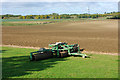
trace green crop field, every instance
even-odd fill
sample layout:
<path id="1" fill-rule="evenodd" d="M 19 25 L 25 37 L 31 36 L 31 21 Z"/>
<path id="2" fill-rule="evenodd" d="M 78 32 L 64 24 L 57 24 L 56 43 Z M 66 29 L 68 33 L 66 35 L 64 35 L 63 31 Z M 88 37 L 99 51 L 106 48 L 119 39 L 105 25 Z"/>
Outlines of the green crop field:
<path id="1" fill-rule="evenodd" d="M 48 20 L 38 19 L 24 19 L 26 20 L 20 19 L 5 19 L 7 20 L 2 20 L 2 25 L 5 26 L 25 26 L 29 25 L 27 26 L 34 25 L 40 25 L 40 23 L 43 24 L 48 24 L 48 22 L 55 23 L 56 22 L 60 22 L 62 20 L 53 20 L 55 19 L 51 20 L 47 19 Z"/>
<path id="2" fill-rule="evenodd" d="M 35 61 L 31 62 L 29 60 L 29 53 L 37 50 L 33 49 L 17 48 L 7 47 L 3 47 L 2 50 L 2 65 L 3 75 L 2 73 L 3 78 L 117 78 L 118 76 L 118 56 L 112 55 L 94 54 L 87 54 L 92 58 L 84 58 L 86 59 L 79 57 L 74 57 L 58 58 L 53 58 L 39 61 Z"/>
<path id="3" fill-rule="evenodd" d="M 62 22 L 77 21 L 86 21 L 90 20 L 88 21 L 95 20 L 105 20 L 105 18 L 102 18 L 98 19 L 100 18 L 96 19 L 87 19 L 81 18 L 83 19 L 4 19 L 0 21 L 3 23 L 0 23 L 1 24 L 3 25 L 1 26 L 32 26 L 33 25 L 34 26 L 35 25 L 48 24 L 49 22 L 53 23 Z M 42 24 L 40 24 L 40 23 L 41 23 Z"/>

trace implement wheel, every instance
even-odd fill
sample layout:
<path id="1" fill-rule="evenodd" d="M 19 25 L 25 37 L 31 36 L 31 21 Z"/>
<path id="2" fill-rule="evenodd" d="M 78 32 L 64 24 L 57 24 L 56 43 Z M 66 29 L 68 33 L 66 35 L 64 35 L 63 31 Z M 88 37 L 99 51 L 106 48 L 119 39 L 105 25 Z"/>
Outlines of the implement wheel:
<path id="1" fill-rule="evenodd" d="M 67 51 L 64 51 L 59 53 L 61 58 L 65 57 L 69 56 L 68 55 Z"/>
<path id="2" fill-rule="evenodd" d="M 32 55 L 32 60 L 29 56 L 30 61 L 34 61 L 35 59 L 34 55 Z"/>

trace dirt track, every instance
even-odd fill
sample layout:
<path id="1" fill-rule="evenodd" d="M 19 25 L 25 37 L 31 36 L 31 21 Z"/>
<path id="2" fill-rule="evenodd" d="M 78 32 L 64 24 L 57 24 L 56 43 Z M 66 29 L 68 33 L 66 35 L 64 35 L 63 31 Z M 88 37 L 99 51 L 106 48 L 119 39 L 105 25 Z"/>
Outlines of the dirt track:
<path id="1" fill-rule="evenodd" d="M 118 51 L 118 21 L 116 20 L 105 20 L 103 21 L 84 21 L 68 22 L 52 24 L 32 26 L 3 26 L 3 44 L 6 45 L 12 45 L 36 47 L 47 47 L 49 43 L 52 43 L 58 41 L 65 42 L 67 42 L 71 44 L 79 43 L 81 48 L 85 48 L 87 52 L 88 51 L 104 52 L 107 53 L 117 53 Z"/>

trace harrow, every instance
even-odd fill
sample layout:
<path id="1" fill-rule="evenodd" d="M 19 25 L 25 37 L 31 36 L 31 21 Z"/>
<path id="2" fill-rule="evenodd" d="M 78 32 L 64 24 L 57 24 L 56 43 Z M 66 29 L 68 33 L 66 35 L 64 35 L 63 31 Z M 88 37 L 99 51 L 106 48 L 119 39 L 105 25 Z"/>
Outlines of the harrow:
<path id="1" fill-rule="evenodd" d="M 55 57 L 60 58 L 70 56 L 79 56 L 84 58 L 89 57 L 85 54 L 80 53 L 85 49 L 80 49 L 79 45 L 78 44 L 68 45 L 68 43 L 63 42 L 65 43 L 61 42 L 57 42 L 55 43 L 49 44 L 49 49 L 41 48 L 37 51 L 35 52 L 31 52 L 30 55 L 30 59 L 31 61 L 35 61 L 49 58 Z"/>

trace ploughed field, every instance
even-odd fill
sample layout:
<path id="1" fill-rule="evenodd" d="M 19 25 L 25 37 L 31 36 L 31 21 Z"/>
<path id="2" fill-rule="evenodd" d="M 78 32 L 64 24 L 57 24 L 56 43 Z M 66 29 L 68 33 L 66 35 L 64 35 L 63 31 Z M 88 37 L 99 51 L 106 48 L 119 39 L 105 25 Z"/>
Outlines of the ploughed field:
<path id="1" fill-rule="evenodd" d="M 88 20 L 82 21 L 82 20 L 80 21 L 72 21 L 60 22 L 52 24 L 33 25 L 19 26 L 3 26 L 2 29 L 2 39 L 3 45 L 12 45 L 25 46 L 42 47 L 46 47 L 49 45 L 47 44 L 53 43 L 57 41 L 66 42 L 72 44 L 79 43 L 81 48 L 85 48 L 87 52 L 88 51 L 105 52 L 113 53 L 117 53 L 118 51 L 118 21 L 116 20 Z"/>

